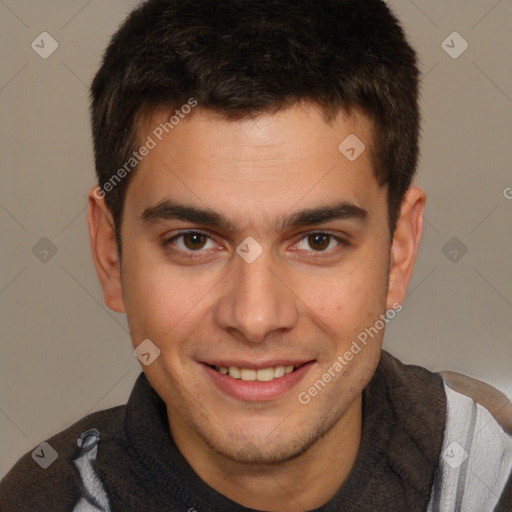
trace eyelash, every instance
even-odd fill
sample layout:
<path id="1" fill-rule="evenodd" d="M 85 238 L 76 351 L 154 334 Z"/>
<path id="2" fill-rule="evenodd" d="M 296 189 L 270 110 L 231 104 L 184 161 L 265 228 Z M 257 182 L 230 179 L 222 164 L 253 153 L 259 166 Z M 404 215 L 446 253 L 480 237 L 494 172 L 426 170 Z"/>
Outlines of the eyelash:
<path id="1" fill-rule="evenodd" d="M 213 240 L 212 236 L 206 232 L 197 230 L 185 230 L 177 233 L 171 237 L 164 240 L 163 245 L 166 250 L 171 253 L 183 257 L 193 259 L 193 258 L 204 257 L 204 253 L 211 250 L 184 251 L 173 246 L 175 240 L 188 234 L 195 234 L 204 236 L 211 240 Z M 339 244 L 337 248 L 326 251 L 308 251 L 306 252 L 316 253 L 316 255 L 309 255 L 310 258 L 325 257 L 324 255 L 330 256 L 339 252 L 340 246 L 347 247 L 351 244 L 345 240 L 328 232 L 320 231 L 312 231 L 305 234 L 299 239 L 298 243 L 312 235 L 323 235 L 329 237 L 329 241 L 334 240 Z"/>

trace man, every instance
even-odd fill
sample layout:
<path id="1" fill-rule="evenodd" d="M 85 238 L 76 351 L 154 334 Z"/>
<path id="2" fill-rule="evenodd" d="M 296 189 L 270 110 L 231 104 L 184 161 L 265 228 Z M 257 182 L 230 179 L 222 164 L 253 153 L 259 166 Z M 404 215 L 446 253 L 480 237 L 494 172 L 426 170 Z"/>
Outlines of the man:
<path id="1" fill-rule="evenodd" d="M 510 510 L 512 447 L 509 401 L 492 388 L 452 373 L 444 376 L 403 364 L 381 349 L 386 324 L 401 311 L 421 237 L 425 192 L 411 185 L 418 157 L 418 74 L 415 55 L 385 3 L 377 0 L 303 0 L 295 4 L 281 0 L 149 0 L 132 13 L 114 36 L 92 85 L 92 122 L 98 183 L 89 193 L 89 225 L 93 257 L 108 307 L 126 313 L 135 350 L 143 369 L 127 405 L 89 415 L 47 442 L 59 457 L 43 472 L 28 453 L 0 483 L 0 502 L 5 510 L 142 511 L 323 511 Z"/>

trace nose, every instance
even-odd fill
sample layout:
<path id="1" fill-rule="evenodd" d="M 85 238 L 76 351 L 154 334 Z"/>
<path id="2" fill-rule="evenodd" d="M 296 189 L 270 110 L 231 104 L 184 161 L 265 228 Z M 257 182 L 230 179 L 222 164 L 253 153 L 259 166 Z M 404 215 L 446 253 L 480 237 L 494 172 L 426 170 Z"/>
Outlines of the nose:
<path id="1" fill-rule="evenodd" d="M 279 273 L 278 265 L 272 265 L 272 253 L 265 251 L 254 261 L 249 263 L 236 256 L 233 270 L 226 276 L 228 280 L 218 301 L 215 308 L 215 316 L 217 324 L 223 329 L 229 331 L 232 335 L 253 343 L 261 343 L 277 332 L 290 330 L 298 323 L 298 315 L 297 302 L 293 293 L 287 286 Z"/>

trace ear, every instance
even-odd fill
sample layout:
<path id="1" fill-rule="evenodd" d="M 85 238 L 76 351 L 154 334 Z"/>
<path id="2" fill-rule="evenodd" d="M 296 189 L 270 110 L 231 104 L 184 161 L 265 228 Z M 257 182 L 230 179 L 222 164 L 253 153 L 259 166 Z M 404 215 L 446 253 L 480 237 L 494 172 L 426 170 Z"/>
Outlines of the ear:
<path id="1" fill-rule="evenodd" d="M 392 309 L 394 304 L 398 303 L 402 304 L 405 298 L 411 277 L 423 230 L 423 217 L 426 201 L 426 193 L 420 188 L 416 187 L 412 187 L 407 192 L 402 202 L 401 211 L 393 237 L 391 248 L 389 283 L 387 302 L 387 309 Z"/>
<path id="2" fill-rule="evenodd" d="M 125 312 L 122 290 L 120 262 L 118 253 L 113 219 L 104 199 L 104 193 L 97 185 L 89 191 L 88 198 L 88 222 L 91 246 L 93 258 L 96 269 L 103 291 L 105 304 L 113 311 L 121 313 Z"/>

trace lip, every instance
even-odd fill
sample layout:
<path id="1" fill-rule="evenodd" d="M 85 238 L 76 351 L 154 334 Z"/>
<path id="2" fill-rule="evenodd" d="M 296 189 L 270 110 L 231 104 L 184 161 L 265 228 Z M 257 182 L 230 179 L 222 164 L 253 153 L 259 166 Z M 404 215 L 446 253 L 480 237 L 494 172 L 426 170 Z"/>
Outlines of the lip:
<path id="1" fill-rule="evenodd" d="M 220 391 L 236 399 L 246 401 L 264 401 L 278 398 L 298 384 L 307 374 L 316 361 L 308 361 L 292 372 L 282 377 L 265 382 L 257 381 L 244 381 L 240 379 L 234 379 L 217 371 L 209 366 L 205 363 L 199 363 L 207 375 Z M 255 369 L 281 365 L 281 363 L 273 363 L 268 366 L 254 365 L 241 366 L 244 368 L 251 368 Z M 224 365 L 223 363 L 215 366 L 238 366 L 238 364 Z"/>

